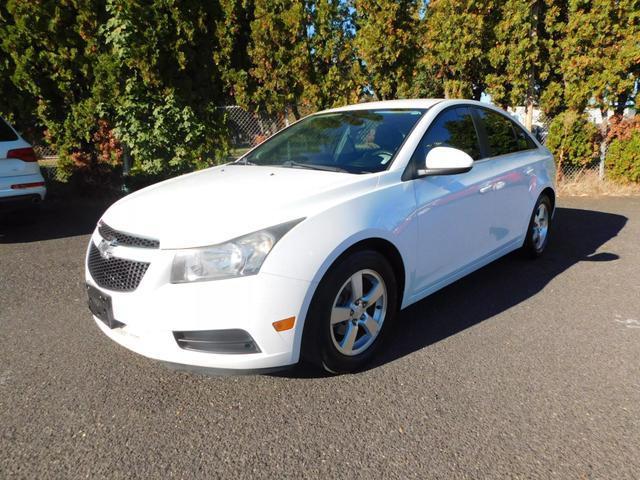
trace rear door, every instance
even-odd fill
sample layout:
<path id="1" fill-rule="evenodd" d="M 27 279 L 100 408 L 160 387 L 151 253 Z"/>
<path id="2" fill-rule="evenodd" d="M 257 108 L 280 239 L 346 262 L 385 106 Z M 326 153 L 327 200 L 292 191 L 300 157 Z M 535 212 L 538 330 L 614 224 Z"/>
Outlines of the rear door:
<path id="1" fill-rule="evenodd" d="M 491 203 L 496 211 L 489 232 L 493 249 L 501 248 L 510 243 L 519 242 L 526 230 L 531 212 L 531 189 L 535 187 L 535 171 L 534 164 L 544 157 L 535 143 L 523 129 L 507 116 L 491 109 L 473 106 L 472 108 L 483 147 L 483 163 L 491 164 L 492 178 L 485 195 L 491 198 Z"/>

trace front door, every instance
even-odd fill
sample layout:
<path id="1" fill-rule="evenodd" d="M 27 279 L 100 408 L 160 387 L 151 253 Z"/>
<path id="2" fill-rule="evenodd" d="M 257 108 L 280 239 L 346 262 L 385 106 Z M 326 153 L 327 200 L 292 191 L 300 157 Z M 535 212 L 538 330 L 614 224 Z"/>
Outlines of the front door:
<path id="1" fill-rule="evenodd" d="M 498 174 L 491 161 L 481 161 L 480 144 L 469 108 L 464 105 L 447 109 L 440 113 L 429 127 L 412 158 L 412 162 L 423 164 L 429 149 L 439 146 L 447 146 L 463 150 L 477 161 L 469 172 L 455 175 L 429 176 L 413 180 L 417 206 L 418 228 L 417 262 L 413 284 L 413 297 L 420 297 L 436 290 L 464 272 L 476 262 L 486 256 L 494 248 L 490 228 L 496 221 L 496 196 L 492 195 L 494 186 L 493 178 Z"/>

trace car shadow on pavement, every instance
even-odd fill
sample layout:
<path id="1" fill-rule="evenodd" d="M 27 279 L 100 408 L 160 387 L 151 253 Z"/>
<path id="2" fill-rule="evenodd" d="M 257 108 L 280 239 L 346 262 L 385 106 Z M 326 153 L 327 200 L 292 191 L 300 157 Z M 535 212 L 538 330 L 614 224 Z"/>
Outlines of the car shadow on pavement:
<path id="1" fill-rule="evenodd" d="M 46 200 L 37 213 L 16 212 L 0 217 L 0 244 L 35 242 L 54 239 L 58 239 L 88 234 L 93 231 L 100 217 L 113 200 L 105 200 L 83 199 L 79 198 L 75 200 Z"/>
<path id="2" fill-rule="evenodd" d="M 383 352 L 367 368 L 372 369 L 403 357 L 449 337 L 492 317 L 537 294 L 553 279 L 575 264 L 584 261 L 604 262 L 617 260 L 619 256 L 613 252 L 596 252 L 601 246 L 614 237 L 624 228 L 628 218 L 620 215 L 594 211 L 568 208 L 558 208 L 555 213 L 554 226 L 548 247 L 543 256 L 534 261 L 523 258 L 519 252 L 514 252 L 498 260 L 407 308 L 400 313 L 396 327 Z M 306 365 L 301 365 L 291 371 L 280 374 L 302 378 L 324 376 L 318 370 Z"/>

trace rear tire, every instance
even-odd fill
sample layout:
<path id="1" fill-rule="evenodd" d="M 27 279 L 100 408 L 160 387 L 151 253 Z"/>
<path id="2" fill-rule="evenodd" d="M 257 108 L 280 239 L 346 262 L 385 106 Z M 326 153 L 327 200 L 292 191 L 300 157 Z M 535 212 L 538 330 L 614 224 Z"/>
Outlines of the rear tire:
<path id="1" fill-rule="evenodd" d="M 523 253 L 526 257 L 535 259 L 541 256 L 544 252 L 548 243 L 551 230 L 551 224 L 552 204 L 550 199 L 546 194 L 542 194 L 538 199 L 531 215 L 526 237 L 522 250 Z"/>
<path id="2" fill-rule="evenodd" d="M 302 355 L 304 359 L 332 374 L 346 373 L 360 370 L 380 351 L 397 315 L 397 284 L 393 269 L 384 256 L 373 250 L 364 250 L 352 254 L 335 264 L 325 275 L 318 287 L 311 303 L 307 317 L 303 338 Z"/>

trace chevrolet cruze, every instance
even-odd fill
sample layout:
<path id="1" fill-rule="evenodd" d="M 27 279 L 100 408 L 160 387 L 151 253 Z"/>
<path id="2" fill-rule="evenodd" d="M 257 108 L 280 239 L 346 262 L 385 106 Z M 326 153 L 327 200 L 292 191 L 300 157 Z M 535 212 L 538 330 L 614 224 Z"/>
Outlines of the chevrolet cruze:
<path id="1" fill-rule="evenodd" d="M 312 114 L 280 132 L 234 162 L 165 181 L 123 198 L 105 212 L 90 240 L 86 256 L 86 278 L 90 309 L 99 328 L 111 339 L 140 354 L 172 364 L 209 369 L 266 371 L 307 360 L 334 374 L 357 370 L 379 354 L 400 310 L 517 248 L 532 258 L 541 255 L 547 245 L 555 203 L 555 169 L 552 155 L 515 120 L 495 107 L 468 100 L 400 100 L 353 105 Z"/>

